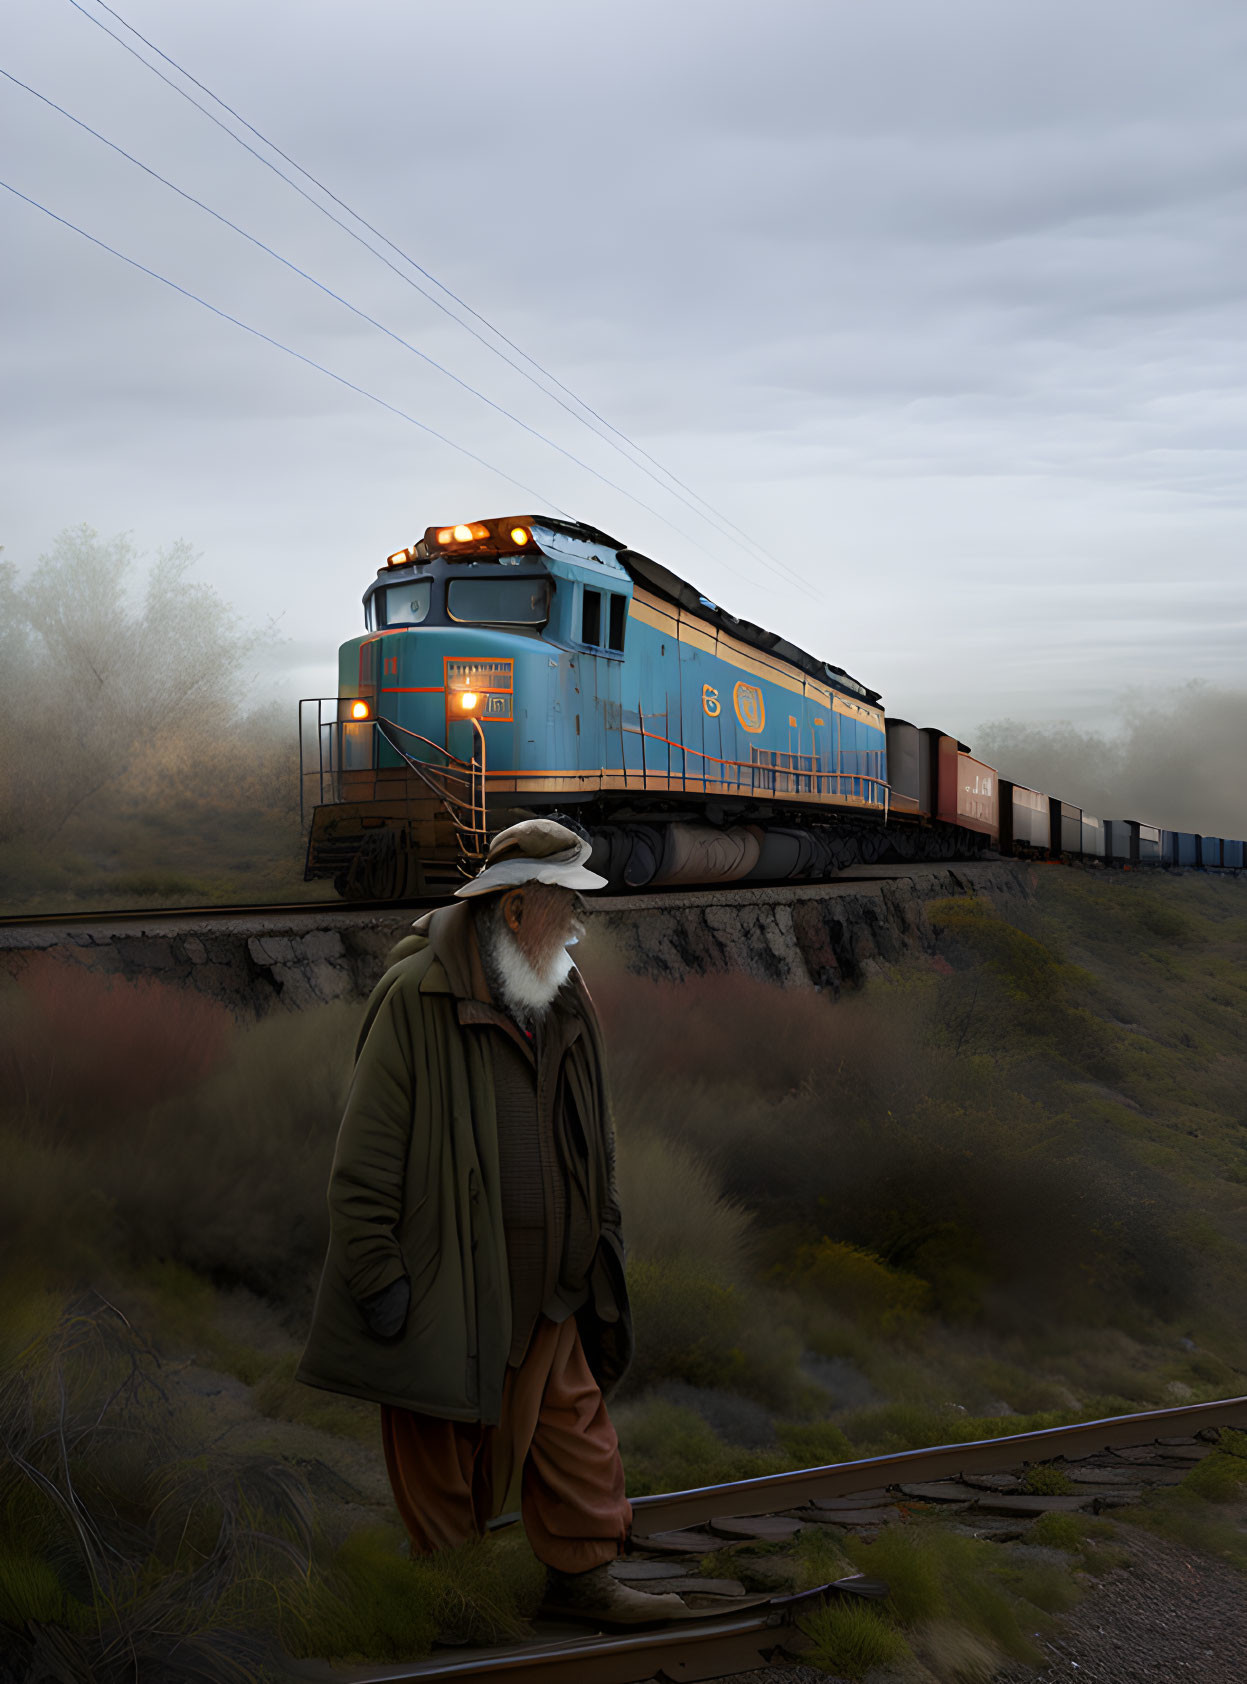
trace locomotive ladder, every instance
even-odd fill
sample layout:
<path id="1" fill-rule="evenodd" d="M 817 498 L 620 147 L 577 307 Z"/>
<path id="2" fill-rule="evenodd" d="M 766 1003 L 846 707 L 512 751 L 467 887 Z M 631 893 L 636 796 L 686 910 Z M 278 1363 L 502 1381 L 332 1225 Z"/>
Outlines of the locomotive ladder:
<path id="1" fill-rule="evenodd" d="M 489 843 L 486 797 L 486 738 L 479 720 L 472 718 L 477 750 L 470 762 L 463 761 L 432 741 L 387 720 L 376 720 L 373 727 L 435 796 L 444 808 L 454 829 L 458 848 L 458 869 L 465 879 L 475 876 L 484 863 Z M 401 732 L 435 749 L 449 762 L 447 768 L 433 768 L 413 759 L 391 732 Z M 466 788 L 466 800 L 451 792 L 450 783 Z"/>

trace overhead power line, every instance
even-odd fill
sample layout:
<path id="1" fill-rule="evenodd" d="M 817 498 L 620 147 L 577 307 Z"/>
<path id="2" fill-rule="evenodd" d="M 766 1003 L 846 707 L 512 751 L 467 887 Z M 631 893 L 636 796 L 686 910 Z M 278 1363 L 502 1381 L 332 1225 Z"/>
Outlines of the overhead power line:
<path id="1" fill-rule="evenodd" d="M 315 187 L 493 335 L 586 413 L 581 414 L 413 279 L 226 124 L 110 28 L 77 0 L 68 0 L 72 6 L 273 173 L 444 314 L 583 425 L 712 526 L 730 542 L 752 551 L 812 596 L 807 582 L 791 567 L 774 556 L 735 523 L 565 385 L 557 377 L 278 146 L 210 88 L 138 30 L 104 0 L 95 0 L 98 6 Z"/>
<path id="2" fill-rule="evenodd" d="M 212 313 L 381 407 L 503 479 L 568 519 L 575 519 L 551 499 L 510 475 L 486 459 L 411 414 L 258 328 L 229 313 L 201 296 L 114 247 L 5 181 L 0 179 L 0 187 L 109 254 L 203 307 Z"/>
<path id="3" fill-rule="evenodd" d="M 609 487 L 668 525 L 687 541 L 708 554 L 698 540 L 641 499 L 495 401 L 403 337 L 220 212 L 175 183 L 32 86 L 0 67 L 0 76 L 24 90 L 184 200 L 228 228 L 449 379 L 483 403 Z"/>

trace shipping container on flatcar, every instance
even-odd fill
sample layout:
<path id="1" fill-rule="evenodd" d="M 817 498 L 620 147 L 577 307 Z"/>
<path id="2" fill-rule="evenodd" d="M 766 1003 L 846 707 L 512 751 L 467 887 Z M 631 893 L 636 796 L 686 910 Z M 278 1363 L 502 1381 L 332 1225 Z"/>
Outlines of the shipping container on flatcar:
<path id="1" fill-rule="evenodd" d="M 1081 851 L 1084 858 L 1102 860 L 1106 859 L 1107 841 L 1105 821 L 1091 815 L 1084 810 L 1081 816 Z"/>
<path id="2" fill-rule="evenodd" d="M 1034 857 L 1048 855 L 1051 839 L 1049 797 L 1005 778 L 998 781 L 999 795 L 999 845 L 1002 852 Z"/>
<path id="3" fill-rule="evenodd" d="M 892 811 L 896 813 L 930 813 L 929 796 L 924 787 L 929 780 L 923 776 L 922 762 L 924 746 L 920 731 L 909 721 L 893 717 L 886 720 L 887 767 Z"/>
<path id="4" fill-rule="evenodd" d="M 1161 832 L 1159 828 L 1145 823 L 1131 821 L 1134 840 L 1134 862 L 1144 866 L 1155 866 L 1161 864 L 1161 854 L 1160 850 Z"/>
<path id="5" fill-rule="evenodd" d="M 970 755 L 968 746 L 948 734 L 925 727 L 921 735 L 932 745 L 931 769 L 933 785 L 934 816 L 946 823 L 979 833 L 995 845 L 999 838 L 999 801 L 996 769 Z"/>
<path id="6" fill-rule="evenodd" d="M 1199 864 L 1199 838 L 1192 833 L 1163 830 L 1161 834 L 1161 854 L 1163 863 L 1171 867 L 1196 868 Z"/>
<path id="7" fill-rule="evenodd" d="M 1105 861 L 1126 864 L 1131 862 L 1131 838 L 1128 820 L 1105 820 Z"/>
<path id="8" fill-rule="evenodd" d="M 1247 846 L 1242 839 L 1223 839 L 1222 846 L 1222 865 L 1224 869 L 1242 869 L 1244 865 L 1244 858 Z"/>
<path id="9" fill-rule="evenodd" d="M 1200 863 L 1203 868 L 1219 869 L 1222 865 L 1222 839 L 1218 837 L 1200 835 L 1199 840 L 1199 847 Z"/>
<path id="10" fill-rule="evenodd" d="M 1123 864 L 1148 866 L 1161 864 L 1161 831 L 1156 827 L 1133 819 L 1106 821 L 1108 836 L 1108 858 Z"/>
<path id="11" fill-rule="evenodd" d="M 1082 853 L 1082 808 L 1052 796 L 1049 800 L 1049 819 L 1050 845 L 1052 853 L 1063 858 L 1077 858 Z"/>

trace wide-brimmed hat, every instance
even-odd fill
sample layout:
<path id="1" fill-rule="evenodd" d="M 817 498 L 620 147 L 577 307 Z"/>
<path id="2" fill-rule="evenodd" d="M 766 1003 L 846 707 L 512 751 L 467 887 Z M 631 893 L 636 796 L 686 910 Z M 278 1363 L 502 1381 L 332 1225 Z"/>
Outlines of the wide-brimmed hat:
<path id="1" fill-rule="evenodd" d="M 491 842 L 484 867 L 475 877 L 454 892 L 461 898 L 507 889 L 529 882 L 557 885 L 574 890 L 601 889 L 609 880 L 586 869 L 585 863 L 592 852 L 591 844 L 566 827 L 551 819 L 532 819 L 523 821 L 500 832 Z"/>

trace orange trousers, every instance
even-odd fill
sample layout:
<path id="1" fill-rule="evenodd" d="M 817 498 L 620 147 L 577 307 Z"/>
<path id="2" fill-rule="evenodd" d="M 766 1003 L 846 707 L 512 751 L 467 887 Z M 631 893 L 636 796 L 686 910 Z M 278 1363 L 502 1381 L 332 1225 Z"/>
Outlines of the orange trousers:
<path id="1" fill-rule="evenodd" d="M 521 1365 L 507 1370 L 498 1425 L 456 1422 L 390 1406 L 381 1405 L 382 1443 L 396 1503 L 416 1555 L 453 1547 L 483 1533 L 486 1522 L 500 1512 L 518 1473 L 523 1524 L 536 1556 L 547 1566 L 570 1574 L 586 1571 L 616 1557 L 625 1542 L 632 1521 L 616 1434 L 583 1352 L 574 1316 L 558 1324 L 541 1317 Z"/>

